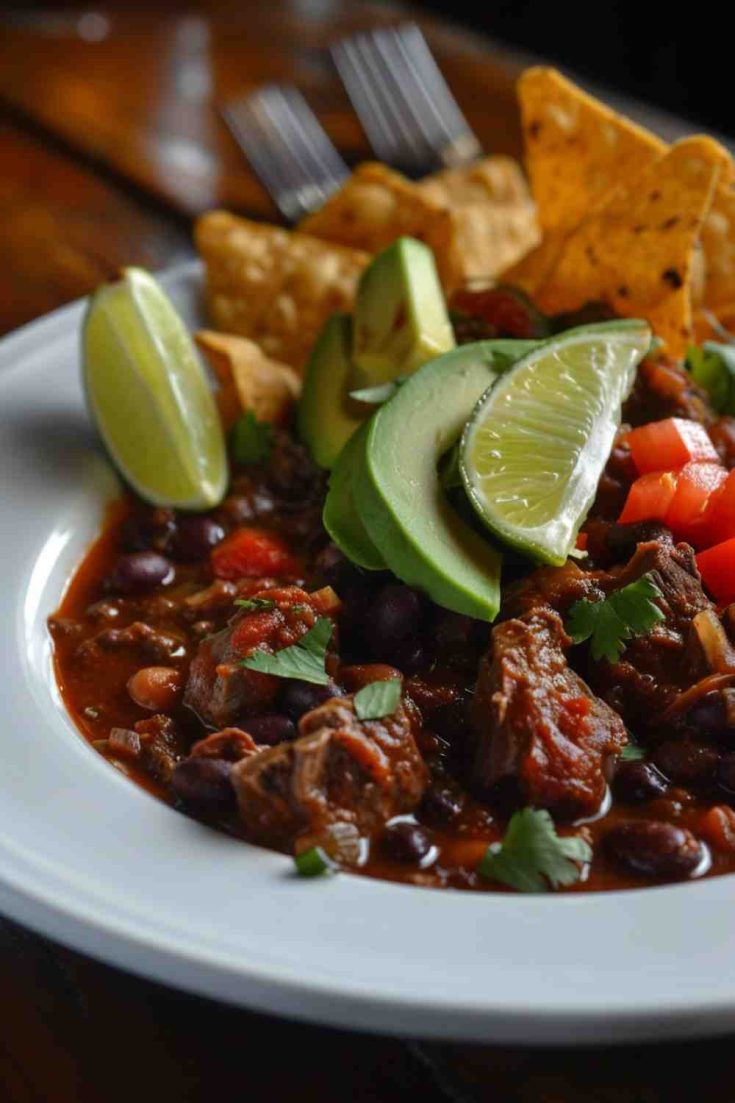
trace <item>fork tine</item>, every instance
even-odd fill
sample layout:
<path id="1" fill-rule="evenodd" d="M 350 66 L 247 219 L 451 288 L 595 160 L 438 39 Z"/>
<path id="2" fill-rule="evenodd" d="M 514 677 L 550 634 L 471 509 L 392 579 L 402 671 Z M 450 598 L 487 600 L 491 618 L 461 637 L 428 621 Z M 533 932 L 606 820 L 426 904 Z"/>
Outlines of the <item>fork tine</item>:
<path id="1" fill-rule="evenodd" d="M 251 95 L 224 105 L 222 114 L 236 141 L 249 160 L 252 167 L 287 219 L 295 220 L 325 201 L 340 185 L 349 174 L 347 167 L 301 94 L 295 88 L 268 84 Z"/>
<path id="2" fill-rule="evenodd" d="M 410 22 L 397 28 L 387 28 L 361 33 L 332 46 L 332 55 L 355 108 L 372 144 L 379 156 L 417 172 L 442 165 L 460 164 L 475 159 L 482 150 L 452 95 L 419 28 Z"/>

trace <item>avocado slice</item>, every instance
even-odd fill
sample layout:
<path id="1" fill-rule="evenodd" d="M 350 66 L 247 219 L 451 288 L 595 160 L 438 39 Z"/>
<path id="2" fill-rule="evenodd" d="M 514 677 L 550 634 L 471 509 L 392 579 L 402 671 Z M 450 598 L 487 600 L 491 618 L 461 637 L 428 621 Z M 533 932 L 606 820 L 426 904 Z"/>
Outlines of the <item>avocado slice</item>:
<path id="1" fill-rule="evenodd" d="M 332 471 L 323 512 L 323 524 L 333 541 L 349 559 L 359 566 L 371 570 L 385 569 L 385 562 L 368 533 L 357 510 L 354 498 L 355 473 L 364 465 L 369 422 L 365 422 L 346 443 Z"/>
<path id="2" fill-rule="evenodd" d="M 455 347 L 454 335 L 432 252 L 426 245 L 415 239 L 405 237 L 398 239 L 375 258 L 361 277 L 355 306 L 352 356 L 354 364 L 353 380 L 355 389 L 373 386 L 413 372 L 423 364 Z"/>
<path id="3" fill-rule="evenodd" d="M 440 606 L 483 620 L 493 621 L 499 609 L 501 556 L 498 550 L 467 525 L 451 507 L 443 491 L 438 472 L 438 461 L 458 439 L 479 398 L 504 369 L 537 346 L 540 342 L 505 339 L 465 345 L 424 365 L 379 409 L 360 432 L 365 434 L 364 455 L 357 454 L 353 491 L 359 514 L 370 538 L 390 570 L 406 583 L 422 589 Z"/>
<path id="4" fill-rule="evenodd" d="M 370 410 L 349 398 L 351 363 L 352 329 L 351 317 L 338 313 L 331 316 L 322 329 L 305 372 L 297 417 L 298 434 L 307 446 L 314 461 L 323 468 L 332 469 L 344 445 L 360 425 Z"/>

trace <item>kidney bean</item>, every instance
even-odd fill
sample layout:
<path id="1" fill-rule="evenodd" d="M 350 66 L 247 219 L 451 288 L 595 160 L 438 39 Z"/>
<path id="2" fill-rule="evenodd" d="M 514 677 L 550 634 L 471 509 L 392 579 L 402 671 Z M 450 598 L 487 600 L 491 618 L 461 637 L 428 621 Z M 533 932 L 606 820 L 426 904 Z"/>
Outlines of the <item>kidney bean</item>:
<path id="1" fill-rule="evenodd" d="M 178 702 L 183 686 L 182 674 L 176 668 L 163 666 L 150 666 L 138 670 L 128 679 L 127 689 L 132 700 L 142 708 L 155 713 L 169 713 Z"/>
<path id="2" fill-rule="evenodd" d="M 730 726 L 724 701 L 720 693 L 709 693 L 694 704 L 686 716 L 687 725 L 706 738 L 718 738 L 727 732 Z"/>
<path id="3" fill-rule="evenodd" d="M 297 733 L 293 721 L 287 716 L 274 713 L 269 713 L 250 718 L 242 724 L 244 730 L 259 744 L 275 745 L 282 742 L 294 739 Z"/>
<path id="4" fill-rule="evenodd" d="M 717 781 L 722 787 L 732 793 L 735 793 L 735 753 L 729 753 L 722 758 L 719 764 L 717 772 Z"/>
<path id="5" fill-rule="evenodd" d="M 116 562 L 109 578 L 111 588 L 126 594 L 143 593 L 170 582 L 174 576 L 174 570 L 169 560 L 159 553 L 152 551 L 139 551 L 120 556 Z"/>
<path id="6" fill-rule="evenodd" d="M 440 610 L 436 616 L 434 628 L 434 638 L 436 646 L 439 651 L 445 648 L 452 648 L 458 645 L 466 645 L 470 639 L 474 624 L 471 617 L 445 610 Z"/>
<path id="7" fill-rule="evenodd" d="M 677 784 L 685 784 L 705 781 L 713 776 L 717 768 L 720 755 L 715 747 L 692 740 L 666 740 L 655 748 L 652 755 L 654 763 L 665 776 Z"/>
<path id="8" fill-rule="evenodd" d="M 326 686 L 321 686 L 298 680 L 290 680 L 286 684 L 281 694 L 280 705 L 287 717 L 294 721 L 332 697 L 341 695 L 340 690 L 333 681 Z"/>
<path id="9" fill-rule="evenodd" d="M 461 740 L 467 734 L 469 721 L 467 701 L 461 697 L 437 709 L 430 716 L 430 726 L 438 735 L 450 743 Z"/>
<path id="10" fill-rule="evenodd" d="M 631 873 L 647 877 L 677 878 L 689 876 L 701 862 L 704 854 L 702 845 L 689 830 L 661 821 L 641 820 L 625 822 L 612 829 L 604 838 L 604 849 L 615 862 Z"/>
<path id="11" fill-rule="evenodd" d="M 400 643 L 392 650 L 391 657 L 398 668 L 406 675 L 414 674 L 427 665 L 427 656 L 424 647 L 418 640 L 408 639 Z"/>
<path id="12" fill-rule="evenodd" d="M 406 821 L 400 821 L 386 826 L 381 839 L 381 845 L 386 855 L 395 860 L 405 863 L 420 863 L 431 850 L 431 842 L 428 832 L 419 825 Z"/>
<path id="13" fill-rule="evenodd" d="M 389 583 L 380 589 L 369 607 L 367 621 L 368 642 L 377 658 L 392 657 L 392 652 L 395 647 L 410 637 L 415 636 L 419 627 L 421 608 L 419 596 L 408 587 L 399 583 Z"/>
<path id="14" fill-rule="evenodd" d="M 225 536 L 225 528 L 211 517 L 204 515 L 181 515 L 169 545 L 171 557 L 181 562 L 195 562 L 206 558 L 208 554 Z"/>
<path id="15" fill-rule="evenodd" d="M 613 789 L 616 797 L 626 803 L 641 803 L 662 796 L 668 789 L 668 781 L 653 764 L 645 761 L 623 761 L 618 764 L 615 771 L 613 782 Z"/>
<path id="16" fill-rule="evenodd" d="M 186 809 L 203 814 L 214 814 L 226 812 L 235 807 L 235 793 L 230 781 L 231 763 L 224 760 L 202 756 L 188 758 L 176 765 L 171 776 L 170 786 L 173 795 Z"/>

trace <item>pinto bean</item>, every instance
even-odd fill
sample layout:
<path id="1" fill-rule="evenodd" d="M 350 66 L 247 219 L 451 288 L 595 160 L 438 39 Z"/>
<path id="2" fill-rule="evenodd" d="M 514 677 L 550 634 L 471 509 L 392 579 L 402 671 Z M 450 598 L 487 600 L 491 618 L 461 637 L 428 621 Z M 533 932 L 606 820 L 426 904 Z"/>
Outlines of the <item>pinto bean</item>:
<path id="1" fill-rule="evenodd" d="M 128 693 L 135 703 L 148 711 L 167 713 L 177 704 L 183 688 L 183 679 L 181 673 L 173 667 L 159 666 L 151 666 L 139 669 L 129 679 L 127 685 Z"/>

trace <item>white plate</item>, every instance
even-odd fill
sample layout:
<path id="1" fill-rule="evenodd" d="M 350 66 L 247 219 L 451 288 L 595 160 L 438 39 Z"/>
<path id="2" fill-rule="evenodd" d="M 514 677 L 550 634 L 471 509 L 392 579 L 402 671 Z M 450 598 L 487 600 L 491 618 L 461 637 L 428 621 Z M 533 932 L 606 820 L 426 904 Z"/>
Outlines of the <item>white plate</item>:
<path id="1" fill-rule="evenodd" d="M 440 1037 L 536 1043 L 589 1042 L 711 1033 L 735 1027 L 735 877 L 625 893 L 532 897 L 420 889 L 343 875 L 323 880 L 299 881 L 285 858 L 226 837 L 176 813 L 132 784 L 88 747 L 65 714 L 54 687 L 45 618 L 56 607 L 68 576 L 95 532 L 116 484 L 88 426 L 78 378 L 78 329 L 83 306 L 75 303 L 0 342 L 0 662 L 2 694 L 0 729 L 0 911 L 51 937 L 140 974 L 236 1003 L 343 1026 Z M 196 264 L 170 271 L 164 281 L 188 320 L 195 324 L 200 274 Z"/>

